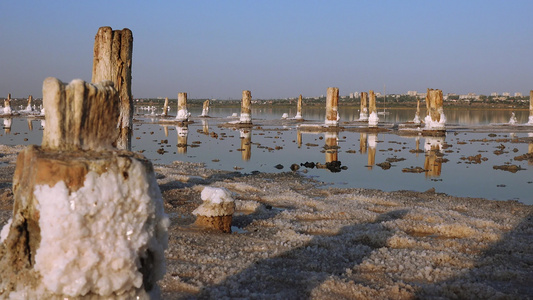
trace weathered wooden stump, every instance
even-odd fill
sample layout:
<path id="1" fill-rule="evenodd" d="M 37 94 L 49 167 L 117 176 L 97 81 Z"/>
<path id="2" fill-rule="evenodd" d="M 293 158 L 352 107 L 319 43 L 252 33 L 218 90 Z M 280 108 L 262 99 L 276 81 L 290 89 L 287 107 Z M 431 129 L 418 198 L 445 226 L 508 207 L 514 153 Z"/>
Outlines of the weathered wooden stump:
<path id="1" fill-rule="evenodd" d="M 243 90 L 242 93 L 241 108 L 240 123 L 243 124 L 252 124 L 251 109 L 251 101 L 252 97 L 251 95 L 251 91 L 247 90 Z"/>
<path id="2" fill-rule="evenodd" d="M 97 83 L 108 80 L 114 82 L 114 87 L 118 92 L 118 96 L 120 100 L 120 113 L 117 119 L 118 121 L 119 134 L 117 137 L 117 148 L 127 150 L 131 150 L 131 142 L 133 127 L 133 116 L 134 108 L 131 87 L 132 49 L 133 51 L 133 36 L 131 30 L 126 28 L 122 30 L 114 30 L 110 27 L 100 27 L 95 37 L 92 76 L 92 83 Z"/>
<path id="3" fill-rule="evenodd" d="M 12 114 L 11 101 L 11 95 L 9 92 L 7 99 L 4 99 L 4 105 L 3 114 L 7 115 L 11 115 Z"/>
<path id="4" fill-rule="evenodd" d="M 182 122 L 186 122 L 188 121 L 191 114 L 188 112 L 187 105 L 187 93 L 178 93 L 178 100 L 177 113 L 176 120 Z"/>
<path id="5" fill-rule="evenodd" d="M 425 126 L 424 130 L 429 131 L 433 131 L 437 132 L 441 131 L 445 131 L 446 118 L 444 114 L 443 107 L 443 95 L 442 90 L 436 89 L 428 89 L 426 97 L 427 115 L 425 119 Z"/>
<path id="6" fill-rule="evenodd" d="M 533 125 L 533 90 L 530 90 L 530 98 L 529 113 L 529 117 L 528 124 Z"/>
<path id="7" fill-rule="evenodd" d="M 163 108 L 162 116 L 165 117 L 167 117 L 168 113 L 168 105 L 169 101 L 167 96 L 165 99 L 165 100 Z"/>
<path id="8" fill-rule="evenodd" d="M 420 115 L 420 99 L 417 98 L 417 108 L 414 119 L 413 118 L 413 123 L 417 125 L 421 124 Z"/>
<path id="9" fill-rule="evenodd" d="M 201 117 L 208 117 L 209 115 L 209 102 L 210 104 L 209 100 L 205 100 L 203 103 L 203 107 Z"/>
<path id="10" fill-rule="evenodd" d="M 165 273 L 164 250 L 167 244 L 168 219 L 164 213 L 162 197 L 154 175 L 152 164 L 142 156 L 128 151 L 115 148 L 118 133 L 116 121 L 120 113 L 118 94 L 110 81 L 99 84 L 89 84 L 77 79 L 66 85 L 54 78 L 47 78 L 43 84 L 43 102 L 47 113 L 42 146 L 29 146 L 19 154 L 13 180 L 14 204 L 13 217 L 2 231 L 1 280 L 0 297 L 10 295 L 23 295 L 29 299 L 44 299 L 60 297 L 96 296 L 134 298 L 158 290 L 156 283 Z"/>
<path id="11" fill-rule="evenodd" d="M 368 93 L 366 92 L 362 92 L 360 98 L 361 98 L 360 111 L 360 115 L 359 120 L 362 121 L 368 121 L 368 106 L 367 101 Z"/>
<path id="12" fill-rule="evenodd" d="M 368 127 L 371 128 L 377 128 L 378 126 L 379 118 L 377 112 L 376 102 L 376 98 L 375 94 L 373 90 L 369 90 L 369 108 Z"/>
<path id="13" fill-rule="evenodd" d="M 296 120 L 300 120 L 303 119 L 302 114 L 302 95 L 300 94 L 298 99 L 297 106 L 297 113 L 295 117 Z"/>
<path id="14" fill-rule="evenodd" d="M 338 110 L 338 105 L 339 89 L 336 87 L 330 87 L 327 89 L 326 108 L 326 114 L 325 125 L 328 126 L 338 126 L 339 117 Z"/>

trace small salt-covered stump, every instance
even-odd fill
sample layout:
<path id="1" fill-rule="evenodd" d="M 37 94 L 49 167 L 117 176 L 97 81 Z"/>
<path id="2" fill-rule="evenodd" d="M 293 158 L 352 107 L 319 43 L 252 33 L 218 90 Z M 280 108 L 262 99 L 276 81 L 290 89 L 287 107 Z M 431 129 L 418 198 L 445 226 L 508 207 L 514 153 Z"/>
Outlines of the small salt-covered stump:
<path id="1" fill-rule="evenodd" d="M 167 96 L 165 99 L 165 100 L 163 108 L 162 116 L 165 117 L 168 115 L 168 105 L 169 101 Z"/>
<path id="2" fill-rule="evenodd" d="M 54 78 L 47 78 L 43 84 L 43 102 L 47 113 L 42 146 L 30 146 L 19 153 L 13 181 L 14 203 L 13 219 L 2 229 L 2 241 L 0 261 L 0 298 L 10 295 L 23 295 L 28 299 L 42 299 L 87 296 L 121 297 L 125 299 L 145 296 L 158 290 L 156 283 L 165 273 L 164 251 L 168 240 L 167 228 L 169 221 L 163 210 L 163 202 L 151 162 L 139 154 L 115 148 L 119 110 L 119 102 L 117 92 L 110 81 L 99 84 L 89 84 L 77 79 L 66 85 Z"/>
<path id="3" fill-rule="evenodd" d="M 528 123 L 529 125 L 533 125 L 533 90 L 530 90 L 530 99 L 529 112 L 529 116 Z"/>
<path id="4" fill-rule="evenodd" d="M 201 193 L 201 197 L 204 202 L 192 212 L 197 218 L 195 222 L 195 225 L 202 228 L 218 231 L 225 233 L 231 233 L 231 228 L 232 216 L 235 210 L 235 204 L 234 200 L 231 196 L 231 193 L 226 189 L 205 186 Z"/>
<path id="5" fill-rule="evenodd" d="M 444 114 L 443 107 L 443 95 L 442 90 L 436 89 L 427 89 L 426 102 L 427 111 L 427 115 L 425 119 L 425 125 L 424 129 L 427 133 L 431 133 L 435 135 L 441 135 L 445 133 L 445 128 L 446 118 Z"/>
<path id="6" fill-rule="evenodd" d="M 302 95 L 300 94 L 298 99 L 297 106 L 297 113 L 295 117 L 296 120 L 301 120 L 303 119 L 302 114 Z"/>
<path id="7" fill-rule="evenodd" d="M 12 114 L 11 101 L 11 95 L 9 92 L 7 99 L 4 99 L 4 105 L 3 114 L 7 115 L 11 115 Z"/>
<path id="8" fill-rule="evenodd" d="M 184 122 L 188 121 L 191 114 L 188 112 L 187 105 L 187 93 L 178 93 L 178 100 L 177 113 L 176 120 Z"/>

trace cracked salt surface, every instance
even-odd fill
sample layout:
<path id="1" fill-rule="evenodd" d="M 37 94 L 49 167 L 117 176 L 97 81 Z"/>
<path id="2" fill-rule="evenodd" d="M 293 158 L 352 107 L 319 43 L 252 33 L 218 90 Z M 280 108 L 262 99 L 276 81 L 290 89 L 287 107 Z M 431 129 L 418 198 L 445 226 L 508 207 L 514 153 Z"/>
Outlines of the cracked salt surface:
<path id="1" fill-rule="evenodd" d="M 533 279 L 533 207 L 510 201 L 505 202 L 471 198 L 459 198 L 433 192 L 423 193 L 404 191 L 392 193 L 362 189 L 318 188 L 319 184 L 293 173 L 268 174 L 260 173 L 252 175 L 231 173 L 224 174 L 195 164 L 193 170 L 188 163 L 176 163 L 173 167 L 157 166 L 155 171 L 165 175 L 166 189 L 164 193 L 165 211 L 188 214 L 201 203 L 200 193 L 204 185 L 224 188 L 231 191 L 236 202 L 236 211 L 232 224 L 245 232 L 229 234 L 213 234 L 192 229 L 190 225 L 195 218 L 171 218 L 169 247 L 166 251 L 168 272 L 160 283 L 164 299 L 198 298 L 205 299 L 235 298 L 286 299 L 360 298 L 367 299 L 388 298 L 407 299 L 414 298 L 489 298 L 493 297 L 532 298 L 533 292 L 530 283 Z M 204 177 L 204 182 L 182 186 L 178 174 L 191 171 L 191 175 Z"/>

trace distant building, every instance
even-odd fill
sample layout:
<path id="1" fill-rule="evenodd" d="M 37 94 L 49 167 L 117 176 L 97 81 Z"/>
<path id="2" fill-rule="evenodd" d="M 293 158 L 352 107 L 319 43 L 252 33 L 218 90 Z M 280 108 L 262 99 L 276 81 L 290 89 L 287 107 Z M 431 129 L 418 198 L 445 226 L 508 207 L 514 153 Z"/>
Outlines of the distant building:
<path id="1" fill-rule="evenodd" d="M 417 91 L 408 91 L 407 94 L 409 96 L 417 96 L 418 95 Z"/>
<path id="2" fill-rule="evenodd" d="M 492 92 L 490 96 L 497 97 L 498 95 L 498 93 L 496 92 Z"/>
<path id="3" fill-rule="evenodd" d="M 514 95 L 516 97 L 522 97 L 522 93 L 518 92 L 515 92 Z"/>
<path id="4" fill-rule="evenodd" d="M 354 93 L 350 93 L 349 96 L 350 99 L 353 99 L 354 97 Z"/>
<path id="5" fill-rule="evenodd" d="M 505 92 L 501 94 L 503 95 L 501 96 L 509 97 L 510 95 L 510 93 L 509 92 Z"/>

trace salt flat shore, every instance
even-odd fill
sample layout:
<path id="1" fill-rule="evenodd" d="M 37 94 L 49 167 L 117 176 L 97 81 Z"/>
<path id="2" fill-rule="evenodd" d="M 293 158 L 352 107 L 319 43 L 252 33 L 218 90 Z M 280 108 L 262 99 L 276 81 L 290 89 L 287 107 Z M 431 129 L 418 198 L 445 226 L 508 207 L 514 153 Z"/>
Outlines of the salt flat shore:
<path id="1" fill-rule="evenodd" d="M 431 190 L 422 193 L 409 191 L 385 192 L 379 190 L 334 188 L 292 172 L 276 174 L 260 173 L 246 174 L 208 169 L 201 164 L 176 162 L 169 165 L 155 165 L 156 176 L 165 201 L 165 211 L 170 216 L 169 246 L 166 251 L 167 269 L 165 277 L 159 283 L 162 299 L 244 299 L 447 299 L 532 299 L 533 294 L 533 207 L 516 202 L 454 197 Z M 232 192 L 237 209 L 232 222 L 233 233 L 227 234 L 205 231 L 194 226 L 195 217 L 191 212 L 202 203 L 200 194 L 204 186 L 223 187 Z M 23 148 L 0 146 L 0 225 L 4 225 L 11 216 L 13 203 L 11 184 L 17 152 Z"/>

